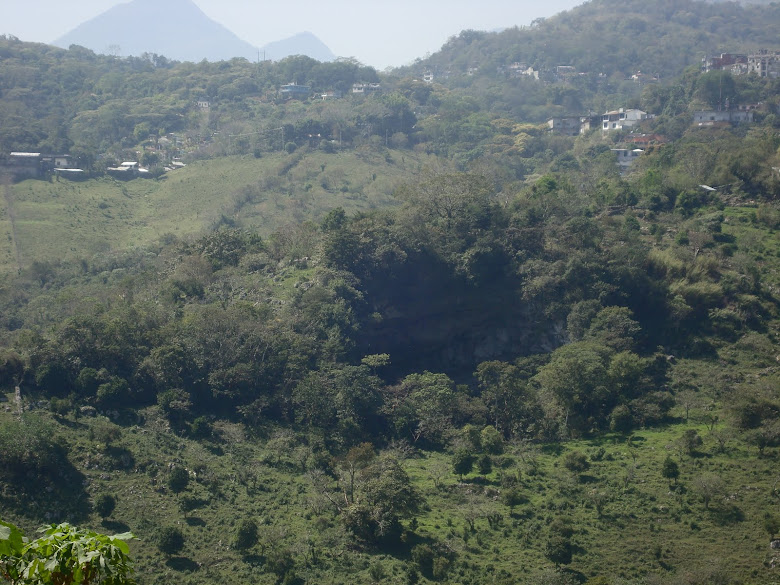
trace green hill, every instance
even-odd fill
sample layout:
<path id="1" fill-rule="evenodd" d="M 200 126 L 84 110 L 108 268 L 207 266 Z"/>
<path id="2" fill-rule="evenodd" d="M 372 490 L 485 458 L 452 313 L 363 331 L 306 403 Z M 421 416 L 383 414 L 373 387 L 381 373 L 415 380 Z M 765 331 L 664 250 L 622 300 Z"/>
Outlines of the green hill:
<path id="1" fill-rule="evenodd" d="M 438 54 L 407 69 L 380 75 L 349 60 L 324 65 L 302 57 L 275 63 L 176 64 L 158 56 L 121 60 L 0 39 L 0 144 L 7 150 L 69 150 L 92 177 L 84 182 L 33 180 L 3 184 L 0 265 L 0 516 L 31 534 L 40 523 L 65 520 L 107 533 L 131 530 L 139 583 L 396 584 L 775 585 L 780 571 L 780 368 L 780 174 L 780 90 L 776 78 L 698 70 L 702 54 L 773 42 L 778 6 L 597 0 L 527 29 L 458 35 Z M 543 123 L 549 116 L 641 107 L 652 115 L 632 129 L 563 134 Z M 119 160 L 139 160 L 153 168 L 182 158 L 187 166 L 152 179 L 116 181 L 105 172 Z M 745 121 L 694 124 L 693 111 L 725 107 L 724 93 Z M 289 81 L 334 94 L 289 100 L 276 89 Z M 513 78 L 505 68 L 520 61 L 540 68 L 540 79 Z M 626 77 L 637 69 L 657 68 L 659 83 L 640 84 Z M 381 94 L 351 95 L 352 82 L 380 83 Z M 591 75 L 552 75 L 563 62 Z M 433 84 L 416 78 L 416 68 L 434 72 Z"/>
<path id="2" fill-rule="evenodd" d="M 396 205 L 393 192 L 400 184 L 412 178 L 432 161 L 429 157 L 407 151 L 367 149 L 330 154 L 317 150 L 302 149 L 292 154 L 272 154 L 261 158 L 233 156 L 195 162 L 158 179 L 116 180 L 108 177 L 80 182 L 30 180 L 7 186 L 10 198 L 4 205 L 1 271 L 15 271 L 17 250 L 24 269 L 34 261 L 49 262 L 64 260 L 89 259 L 97 253 L 143 247 L 170 234 L 179 238 L 201 234 L 224 224 L 251 228 L 266 236 L 288 224 L 310 220 L 317 221 L 333 208 L 342 207 L 352 213 Z M 14 219 L 14 239 L 11 227 L 12 215 Z"/>

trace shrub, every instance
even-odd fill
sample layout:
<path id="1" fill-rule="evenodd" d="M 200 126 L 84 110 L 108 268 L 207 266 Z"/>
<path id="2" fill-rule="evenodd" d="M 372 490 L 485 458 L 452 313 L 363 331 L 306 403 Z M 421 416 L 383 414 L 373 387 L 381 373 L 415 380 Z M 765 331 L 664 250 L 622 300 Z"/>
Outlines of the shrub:
<path id="1" fill-rule="evenodd" d="M 187 488 L 189 481 L 189 474 L 184 468 L 178 467 L 174 467 L 171 471 L 167 483 L 168 488 L 175 493 L 179 493 L 183 491 Z"/>
<path id="2" fill-rule="evenodd" d="M 258 525 L 254 519 L 243 519 L 239 525 L 235 535 L 234 544 L 235 548 L 242 550 L 246 550 L 252 548 L 258 541 Z"/>
<path id="3" fill-rule="evenodd" d="M 564 458 L 564 467 L 573 473 L 582 473 L 588 470 L 590 466 L 585 455 L 578 451 L 573 451 L 568 453 Z"/>
<path id="4" fill-rule="evenodd" d="M 166 555 L 173 555 L 181 551 L 184 546 L 184 536 L 181 530 L 176 527 L 169 526 L 161 529 L 160 530 L 157 535 L 156 544 L 157 548 Z"/>
<path id="5" fill-rule="evenodd" d="M 100 494 L 95 501 L 94 507 L 99 516 L 104 519 L 110 516 L 114 511 L 116 504 L 116 499 L 113 495 L 107 494 Z"/>

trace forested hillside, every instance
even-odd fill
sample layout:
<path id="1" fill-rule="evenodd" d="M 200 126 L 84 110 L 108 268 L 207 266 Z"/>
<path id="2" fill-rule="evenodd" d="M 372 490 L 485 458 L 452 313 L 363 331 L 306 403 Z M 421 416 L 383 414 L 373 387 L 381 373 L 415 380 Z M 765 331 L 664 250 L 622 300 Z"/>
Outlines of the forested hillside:
<path id="1" fill-rule="evenodd" d="M 4 273 L 0 291 L 0 476 L 0 517 L 31 533 L 41 523 L 68 521 L 103 533 L 133 531 L 130 547 L 138 583 L 385 583 L 657 585 L 774 584 L 780 577 L 780 238 L 780 83 L 776 77 L 701 70 L 702 56 L 772 47 L 777 6 L 655 2 L 620 4 L 597 0 L 523 30 L 459 34 L 438 53 L 412 67 L 380 74 L 353 61 L 322 64 L 302 57 L 274 63 L 174 63 L 160 57 L 117 59 L 6 40 L 0 41 L 0 144 L 3 151 L 70 152 L 89 175 L 77 183 L 44 172 L 39 179 L 4 179 Z M 622 108 L 646 114 L 632 128 L 601 129 L 601 113 Z M 142 159 L 151 177 L 120 180 L 106 170 L 120 161 Z M 313 89 L 304 99 L 287 99 L 279 87 L 292 81 Z M 577 131 L 562 134 L 548 119 L 565 115 L 577 120 Z M 522 59 L 540 78 L 511 76 L 505 68 Z M 640 83 L 629 76 L 654 67 L 660 79 Z M 552 76 L 560 64 L 590 75 Z M 350 93 L 354 84 L 380 84 L 368 93 Z"/>

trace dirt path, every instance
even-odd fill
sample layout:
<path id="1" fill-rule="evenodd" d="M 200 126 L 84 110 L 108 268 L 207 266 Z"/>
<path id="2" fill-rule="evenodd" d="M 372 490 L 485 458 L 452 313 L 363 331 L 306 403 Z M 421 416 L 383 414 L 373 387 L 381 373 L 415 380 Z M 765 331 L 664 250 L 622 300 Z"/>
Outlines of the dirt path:
<path id="1" fill-rule="evenodd" d="M 20 252 L 16 230 L 16 219 L 14 207 L 14 201 L 11 178 L 4 174 L 0 179 L 2 184 L 7 213 L 11 228 L 11 244 L 13 248 L 18 272 L 21 272 L 22 266 L 21 252 Z"/>

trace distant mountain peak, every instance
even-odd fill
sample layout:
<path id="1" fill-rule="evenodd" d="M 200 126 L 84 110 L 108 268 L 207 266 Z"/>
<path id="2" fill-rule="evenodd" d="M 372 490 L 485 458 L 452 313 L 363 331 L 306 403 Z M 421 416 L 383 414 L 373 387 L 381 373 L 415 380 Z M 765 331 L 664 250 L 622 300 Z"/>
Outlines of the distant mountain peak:
<path id="1" fill-rule="evenodd" d="M 204 59 L 211 61 L 229 60 L 238 56 L 254 61 L 258 58 L 258 49 L 206 15 L 193 0 L 133 0 L 126 3 L 117 5 L 81 25 L 54 41 L 54 45 L 66 48 L 73 44 L 80 45 L 99 53 L 115 53 L 122 56 L 138 56 L 144 53 L 155 53 L 174 60 L 199 62 Z M 264 49 L 268 59 L 277 60 L 292 54 L 304 54 L 321 61 L 329 61 L 335 58 L 332 52 L 310 32 L 304 32 L 289 38 L 266 45 Z"/>
<path id="2" fill-rule="evenodd" d="M 266 44 L 260 49 L 266 54 L 266 58 L 273 60 L 279 60 L 292 55 L 306 55 L 319 61 L 324 62 L 333 61 L 336 57 L 330 49 L 319 39 L 312 32 L 305 31 L 288 38 Z"/>
<path id="3" fill-rule="evenodd" d="M 110 46 L 121 55 L 139 55 L 143 53 L 156 53 L 172 59 L 185 61 L 226 60 L 236 57 L 256 58 L 256 48 L 241 39 L 223 26 L 207 17 L 192 0 L 134 0 L 115 6 L 94 18 L 80 25 L 53 43 L 58 46 L 67 47 L 74 43 L 104 54 Z"/>

